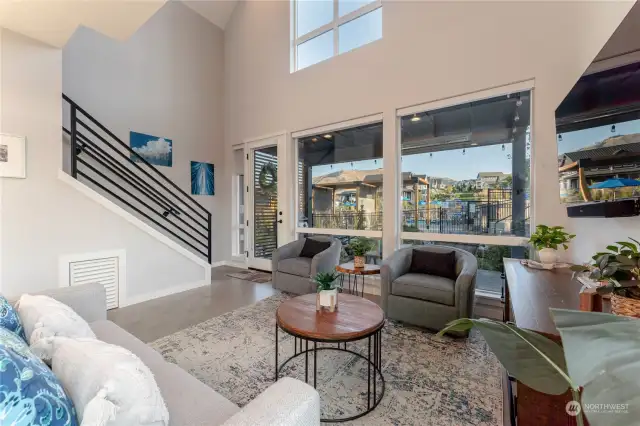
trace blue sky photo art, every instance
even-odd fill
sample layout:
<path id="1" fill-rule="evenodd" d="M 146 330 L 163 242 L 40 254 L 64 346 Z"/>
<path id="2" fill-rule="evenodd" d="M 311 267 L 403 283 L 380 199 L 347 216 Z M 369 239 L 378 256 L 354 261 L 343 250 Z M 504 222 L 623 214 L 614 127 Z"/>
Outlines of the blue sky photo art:
<path id="1" fill-rule="evenodd" d="M 130 146 L 134 151 L 148 162 L 153 165 L 168 167 L 172 167 L 172 140 L 170 139 L 130 131 Z M 132 154 L 132 160 L 140 162 L 136 156 Z"/>
<path id="2" fill-rule="evenodd" d="M 215 195 L 214 172 L 214 165 L 207 163 L 191 161 L 191 191 L 192 195 Z"/>

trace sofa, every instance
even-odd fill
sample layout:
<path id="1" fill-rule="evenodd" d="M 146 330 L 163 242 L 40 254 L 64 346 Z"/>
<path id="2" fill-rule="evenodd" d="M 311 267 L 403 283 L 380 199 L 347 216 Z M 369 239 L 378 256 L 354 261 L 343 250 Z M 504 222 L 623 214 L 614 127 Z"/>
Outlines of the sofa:
<path id="1" fill-rule="evenodd" d="M 384 260 L 381 266 L 381 291 L 382 307 L 388 318 L 434 330 L 440 330 L 453 320 L 461 318 L 472 318 L 475 300 L 475 288 L 477 269 L 477 259 L 471 253 L 454 247 L 437 245 L 407 247 L 396 251 L 391 256 Z M 456 280 L 437 276 L 410 272 L 413 250 L 441 253 L 455 252 L 456 263 L 455 267 Z M 461 337 L 469 333 L 456 333 Z"/>
<path id="2" fill-rule="evenodd" d="M 140 358 L 151 370 L 160 389 L 170 416 L 170 426 L 208 426 L 213 425 L 236 426 L 264 426 L 271 425 L 294 426 L 320 426 L 320 404 L 318 392 L 307 384 L 292 378 L 282 378 L 244 407 L 240 408 L 220 394 L 199 381 L 176 365 L 166 362 L 160 354 L 126 331 L 107 319 L 105 288 L 97 283 L 77 286 L 58 288 L 40 293 L 51 297 L 69 306 L 87 321 L 99 340 L 126 348 Z"/>
<path id="3" fill-rule="evenodd" d="M 284 245 L 275 250 L 272 255 L 272 284 L 275 289 L 295 294 L 308 294 L 316 291 L 316 286 L 310 279 L 320 272 L 332 272 L 338 266 L 342 249 L 342 243 L 336 238 L 321 236 L 309 237 L 314 241 L 331 242 L 330 247 L 310 258 L 299 256 L 305 244 L 306 237 Z"/>

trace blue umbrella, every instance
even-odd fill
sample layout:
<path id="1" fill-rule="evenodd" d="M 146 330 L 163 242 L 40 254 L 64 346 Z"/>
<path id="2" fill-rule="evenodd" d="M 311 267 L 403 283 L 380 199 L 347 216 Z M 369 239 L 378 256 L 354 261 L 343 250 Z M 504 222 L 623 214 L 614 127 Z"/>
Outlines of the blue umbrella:
<path id="1" fill-rule="evenodd" d="M 612 178 L 614 179 L 609 179 L 599 183 L 589 186 L 590 189 L 611 189 L 623 187 L 640 186 L 640 181 L 632 179 L 620 178 L 622 179 L 616 178 Z"/>

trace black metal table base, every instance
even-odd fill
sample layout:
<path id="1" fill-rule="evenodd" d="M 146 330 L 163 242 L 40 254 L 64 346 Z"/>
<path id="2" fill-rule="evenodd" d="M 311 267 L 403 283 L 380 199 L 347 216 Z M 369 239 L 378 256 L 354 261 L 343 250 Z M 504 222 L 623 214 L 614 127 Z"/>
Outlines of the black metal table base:
<path id="1" fill-rule="evenodd" d="M 348 275 L 348 293 L 350 294 L 359 295 L 364 298 L 365 275 L 359 274 L 341 273 L 341 279 L 340 277 L 342 291 L 345 291 L 344 283 L 345 275 Z M 361 290 L 360 295 L 358 292 L 358 277 L 361 277 Z M 352 274 L 353 276 L 353 291 L 352 288 Z"/>
<path id="2" fill-rule="evenodd" d="M 340 351 L 354 355 L 364 360 L 367 364 L 367 395 L 366 410 L 363 406 L 362 411 L 355 415 L 344 418 L 322 418 L 321 422 L 345 422 L 359 418 L 373 411 L 382 400 L 385 390 L 385 382 L 381 371 L 382 327 L 365 336 L 352 340 L 339 342 L 323 340 L 319 340 L 298 336 L 286 330 L 281 329 L 294 337 L 294 355 L 286 359 L 282 364 L 278 364 L 278 357 L 279 343 L 278 339 L 279 325 L 276 325 L 275 371 L 275 381 L 279 380 L 281 371 L 288 363 L 297 358 L 304 356 L 305 372 L 305 382 L 317 389 L 317 351 Z M 368 338 L 368 349 L 366 356 L 347 348 L 348 343 Z M 312 383 L 310 383 L 309 370 L 309 356 L 313 356 L 313 369 Z M 318 343 L 332 344 L 332 346 L 318 347 Z M 378 387 L 378 377 L 380 382 Z"/>

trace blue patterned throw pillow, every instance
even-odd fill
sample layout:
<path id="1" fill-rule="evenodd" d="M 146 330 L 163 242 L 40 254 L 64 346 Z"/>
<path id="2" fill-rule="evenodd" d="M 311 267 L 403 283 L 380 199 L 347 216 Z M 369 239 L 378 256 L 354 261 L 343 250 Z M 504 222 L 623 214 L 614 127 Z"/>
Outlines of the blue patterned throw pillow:
<path id="1" fill-rule="evenodd" d="M 62 386 L 51 370 L 36 356 L 29 349 L 26 343 L 11 331 L 0 327 L 0 424 L 15 426 L 78 426 L 76 414 L 72 401 L 65 392 Z"/>
<path id="2" fill-rule="evenodd" d="M 20 337 L 26 342 L 27 341 L 22 324 L 17 312 L 4 296 L 0 296 L 0 327 L 3 327 L 15 333 Z"/>

